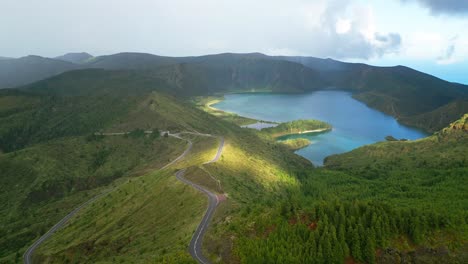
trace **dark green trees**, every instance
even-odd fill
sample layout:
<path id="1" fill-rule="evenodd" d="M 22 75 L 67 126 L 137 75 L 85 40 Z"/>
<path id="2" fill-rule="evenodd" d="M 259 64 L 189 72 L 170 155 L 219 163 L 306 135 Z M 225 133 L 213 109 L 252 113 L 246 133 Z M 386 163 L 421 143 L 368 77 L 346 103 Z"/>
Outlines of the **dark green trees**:
<path id="1" fill-rule="evenodd" d="M 432 213 L 426 213 L 422 211 L 394 209 L 384 204 L 359 202 L 322 202 L 310 208 L 292 213 L 287 209 L 291 206 L 278 206 L 277 213 L 277 218 L 260 218 L 255 220 L 255 230 L 263 230 L 254 236 L 239 240 L 238 254 L 242 263 L 343 263 L 347 257 L 351 257 L 356 261 L 363 263 L 376 263 L 376 249 L 387 247 L 391 240 L 402 235 L 410 237 L 416 244 L 423 239 L 426 232 L 445 225 L 443 218 Z"/>

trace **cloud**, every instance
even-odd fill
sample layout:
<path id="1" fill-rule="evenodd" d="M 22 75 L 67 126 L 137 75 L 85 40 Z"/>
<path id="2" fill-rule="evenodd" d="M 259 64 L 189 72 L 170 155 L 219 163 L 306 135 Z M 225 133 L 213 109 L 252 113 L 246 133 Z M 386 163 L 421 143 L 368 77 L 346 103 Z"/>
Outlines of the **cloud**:
<path id="1" fill-rule="evenodd" d="M 370 7 L 353 4 L 349 1 L 345 0 L 335 0 L 330 2 L 324 12 L 322 13 L 320 23 L 311 34 L 316 41 L 312 45 L 312 49 L 322 56 L 343 59 L 367 59 L 375 57 L 380 57 L 385 54 L 398 52 L 402 42 L 400 34 L 396 33 L 382 33 L 375 30 L 375 24 L 373 11 Z"/>
<path id="2" fill-rule="evenodd" d="M 24 8 L 24 1 L 10 0 L 3 0 L 0 12 L 0 35 L 9 36 L 0 44 L 0 54 L 7 56 L 22 56 L 26 54 L 36 54 L 46 56 L 55 56 L 71 51 L 86 51 L 94 55 L 108 54 L 126 51 L 135 51 L 174 56 L 187 56 L 226 52 L 262 52 L 274 55 L 286 54 L 336 58 L 341 59 L 359 59 L 378 58 L 386 54 L 399 52 L 402 40 L 399 33 L 382 32 L 377 26 L 374 16 L 374 10 L 371 6 L 364 5 L 362 0 L 230 0 L 139 0 L 135 1 L 121 0 L 91 0 L 69 1 L 55 0 L 29 1 L 28 8 Z M 380 26 L 386 23 L 379 17 Z"/>
<path id="3" fill-rule="evenodd" d="M 431 14 L 436 15 L 446 14 L 455 15 L 468 15 L 468 1 L 464 0 L 399 0 L 405 2 L 417 2 L 422 5 L 430 9 Z"/>
<path id="4" fill-rule="evenodd" d="M 455 45 L 456 40 L 457 42 L 458 36 L 454 36 L 450 41 L 450 43 L 443 53 L 443 54 L 438 57 L 437 58 L 437 63 L 440 64 L 451 64 L 457 62 L 457 59 L 453 56 L 455 53 L 456 46 Z"/>
<path id="5" fill-rule="evenodd" d="M 444 54 L 438 57 L 437 59 L 437 63 L 440 64 L 450 64 L 456 61 L 453 59 L 453 55 L 455 51 L 455 46 L 456 45 L 452 44 L 448 46 Z"/>

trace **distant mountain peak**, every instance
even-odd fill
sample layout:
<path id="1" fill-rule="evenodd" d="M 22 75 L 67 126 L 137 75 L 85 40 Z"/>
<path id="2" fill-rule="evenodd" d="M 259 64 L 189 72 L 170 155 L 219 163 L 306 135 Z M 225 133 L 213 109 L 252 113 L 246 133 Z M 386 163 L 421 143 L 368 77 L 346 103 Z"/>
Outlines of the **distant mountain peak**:
<path id="1" fill-rule="evenodd" d="M 54 59 L 65 61 L 77 64 L 81 64 L 86 62 L 92 58 L 94 57 L 90 54 L 85 52 L 77 52 L 75 53 L 68 53 L 61 56 L 55 57 Z"/>

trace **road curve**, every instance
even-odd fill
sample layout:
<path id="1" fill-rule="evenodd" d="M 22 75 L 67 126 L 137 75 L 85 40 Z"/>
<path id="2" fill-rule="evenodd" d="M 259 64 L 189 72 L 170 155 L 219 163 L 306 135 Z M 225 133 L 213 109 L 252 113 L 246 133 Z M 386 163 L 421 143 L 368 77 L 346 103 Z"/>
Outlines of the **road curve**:
<path id="1" fill-rule="evenodd" d="M 203 264 L 207 264 L 211 262 L 207 258 L 203 256 L 202 249 L 202 244 L 204 235 L 208 227 L 210 221 L 213 215 L 215 210 L 219 203 L 218 196 L 214 193 L 197 184 L 194 183 L 184 178 L 185 169 L 181 169 L 176 174 L 176 178 L 185 183 L 200 191 L 208 196 L 208 207 L 205 213 L 201 222 L 197 228 L 193 236 L 189 245 L 189 252 L 196 261 Z M 224 138 L 219 136 L 220 143 L 216 154 L 214 158 L 204 164 L 212 163 L 218 161 L 221 156 L 224 145 Z M 208 134 L 197 134 L 201 136 L 205 136 L 216 137 Z M 191 144 L 191 140 L 185 139 L 186 140 Z M 190 134 L 196 134 L 195 132 Z"/>
<path id="2" fill-rule="evenodd" d="M 43 235 L 37 240 L 27 249 L 23 255 L 23 260 L 25 264 L 32 264 L 32 257 L 36 249 L 55 232 L 59 229 L 64 226 L 65 223 L 74 216 L 84 207 L 90 204 L 101 197 L 113 190 L 109 190 L 96 196 L 87 201 L 76 208 L 68 214 L 57 223 L 47 232 Z M 180 139 L 186 140 L 188 143 L 186 150 L 179 156 L 168 164 L 161 168 L 161 170 L 166 168 L 171 165 L 183 158 L 189 153 L 192 147 L 192 142 L 188 140 L 182 138 L 177 135 L 171 135 L 170 135 Z"/>
<path id="3" fill-rule="evenodd" d="M 210 220 L 219 202 L 217 195 L 211 192 L 203 187 L 183 178 L 186 169 L 181 169 L 176 174 L 176 178 L 202 192 L 208 196 L 209 200 L 209 204 L 201 223 L 200 223 L 195 232 L 189 245 L 189 252 L 195 260 L 201 263 L 206 264 L 210 263 L 209 260 L 204 257 L 202 253 L 202 241 Z M 109 190 L 96 196 L 87 201 L 76 208 L 57 223 L 47 232 L 37 240 L 27 249 L 23 255 L 24 264 L 32 264 L 32 257 L 36 249 L 55 232 L 62 227 L 83 208 L 113 190 Z M 179 134 L 168 134 L 170 136 L 187 141 L 188 145 L 185 151 L 175 159 L 160 169 L 164 169 L 185 157 L 190 151 L 193 145 L 189 139 L 182 138 Z M 220 137 L 220 144 L 217 152 L 214 158 L 204 164 L 212 163 L 218 161 L 221 155 L 224 145 L 224 137 Z M 184 133 L 193 134 L 202 136 L 217 137 L 209 134 L 203 134 L 188 132 L 181 132 Z"/>
<path id="4" fill-rule="evenodd" d="M 47 232 L 43 235 L 37 240 L 27 249 L 23 255 L 24 263 L 27 264 L 31 264 L 32 262 L 32 256 L 35 250 L 47 239 L 55 232 L 63 226 L 64 224 L 84 207 L 93 202 L 99 198 L 111 191 L 109 190 L 92 198 L 79 206 L 73 210 L 73 211 L 68 214 L 57 223 Z"/>

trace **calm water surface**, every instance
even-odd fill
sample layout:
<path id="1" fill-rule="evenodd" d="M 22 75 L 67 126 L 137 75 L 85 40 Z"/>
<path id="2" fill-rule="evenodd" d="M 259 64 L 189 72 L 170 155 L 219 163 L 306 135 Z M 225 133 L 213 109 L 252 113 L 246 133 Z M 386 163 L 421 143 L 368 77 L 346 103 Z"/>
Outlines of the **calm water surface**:
<path id="1" fill-rule="evenodd" d="M 330 132 L 317 134 L 293 136 L 306 138 L 314 142 L 309 146 L 296 152 L 318 165 L 322 165 L 325 157 L 334 154 L 346 152 L 363 145 L 385 140 L 385 136 L 391 135 L 398 139 L 403 138 L 414 140 L 427 136 L 425 132 L 399 124 L 393 117 L 370 108 L 364 104 L 352 98 L 350 93 L 339 91 L 321 91 L 312 93 L 296 95 L 274 94 L 240 94 L 226 95 L 225 100 L 213 106 L 219 109 L 235 113 L 244 116 L 262 120 L 282 122 L 300 119 L 317 119 L 331 123 L 334 129 Z"/>

